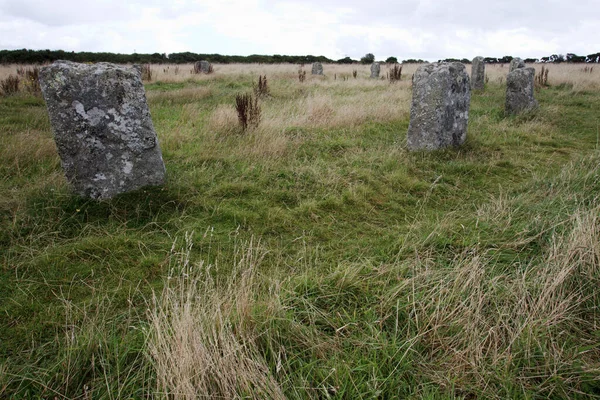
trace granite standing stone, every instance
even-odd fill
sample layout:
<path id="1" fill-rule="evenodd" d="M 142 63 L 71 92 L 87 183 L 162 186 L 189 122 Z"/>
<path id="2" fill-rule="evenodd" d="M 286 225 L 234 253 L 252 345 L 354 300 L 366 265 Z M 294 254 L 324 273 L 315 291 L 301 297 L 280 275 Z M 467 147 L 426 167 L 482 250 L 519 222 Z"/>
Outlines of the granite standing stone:
<path id="1" fill-rule="evenodd" d="M 370 78 L 378 79 L 380 75 L 380 64 L 378 63 L 373 63 L 371 66 L 371 73 Z"/>
<path id="2" fill-rule="evenodd" d="M 315 62 L 312 66 L 312 75 L 323 75 L 323 67 L 321 63 L 319 62 Z"/>
<path id="3" fill-rule="evenodd" d="M 534 97 L 534 87 L 535 69 L 530 67 L 528 68 L 518 68 L 508 74 L 507 79 L 507 86 L 505 110 L 507 114 L 512 115 L 521 113 L 536 108 L 538 104 Z"/>
<path id="4" fill-rule="evenodd" d="M 511 60 L 509 68 L 509 73 L 512 72 L 517 69 L 524 68 L 525 68 L 525 64 L 523 60 L 520 58 L 516 57 Z"/>
<path id="5" fill-rule="evenodd" d="M 485 66 L 483 57 L 478 56 L 473 59 L 471 69 L 471 90 L 483 91 L 485 86 Z"/>
<path id="6" fill-rule="evenodd" d="M 201 61 L 197 61 L 194 65 L 194 72 L 197 73 L 209 73 L 210 71 L 210 64 L 208 61 L 202 60 Z"/>
<path id="7" fill-rule="evenodd" d="M 470 80 L 465 67 L 462 63 L 436 63 L 424 65 L 418 68 L 413 77 L 413 91 L 410 121 L 407 136 L 407 146 L 409 150 L 433 150 L 451 146 L 460 146 L 466 141 L 468 118 L 470 103 Z"/>
<path id="8" fill-rule="evenodd" d="M 200 62 L 200 67 L 202 72 L 205 73 L 209 73 L 210 71 L 210 63 L 207 61 L 203 60 L 201 61 Z"/>
<path id="9" fill-rule="evenodd" d="M 125 67 L 107 63 L 89 65 L 63 61 L 58 61 L 40 70 L 40 84 L 48 109 L 50 120 L 62 165 L 67 179 L 80 196 L 98 199 L 110 198 L 117 194 L 134 190 L 149 185 L 161 185 L 165 179 L 165 166 L 146 100 L 139 67 Z"/>

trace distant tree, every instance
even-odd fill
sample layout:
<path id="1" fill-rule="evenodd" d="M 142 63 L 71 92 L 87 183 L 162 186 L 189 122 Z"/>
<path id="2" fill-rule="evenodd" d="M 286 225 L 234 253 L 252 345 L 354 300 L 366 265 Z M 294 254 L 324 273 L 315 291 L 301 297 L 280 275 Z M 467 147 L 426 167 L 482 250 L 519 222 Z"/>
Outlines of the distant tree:
<path id="1" fill-rule="evenodd" d="M 360 62 L 363 64 L 370 64 L 374 62 L 375 61 L 375 57 L 372 53 L 368 53 L 363 57 L 361 58 Z"/>
<path id="2" fill-rule="evenodd" d="M 340 64 L 351 64 L 357 61 L 353 60 L 349 57 L 345 57 L 345 58 L 337 60 L 337 63 Z"/>
<path id="3" fill-rule="evenodd" d="M 392 56 L 393 57 L 389 57 L 384 61 L 387 63 L 398 63 L 398 62 L 397 58 Z"/>
<path id="4" fill-rule="evenodd" d="M 566 62 L 577 63 L 582 63 L 586 62 L 586 57 L 584 56 L 579 56 L 573 53 L 567 53 L 565 57 Z"/>
<path id="5" fill-rule="evenodd" d="M 586 62 L 591 63 L 599 63 L 600 61 L 600 52 L 598 53 L 586 55 Z"/>
<path id="6" fill-rule="evenodd" d="M 527 58 L 523 60 L 525 61 L 524 62 L 528 64 L 532 63 L 536 63 L 540 61 L 539 60 L 535 58 Z"/>

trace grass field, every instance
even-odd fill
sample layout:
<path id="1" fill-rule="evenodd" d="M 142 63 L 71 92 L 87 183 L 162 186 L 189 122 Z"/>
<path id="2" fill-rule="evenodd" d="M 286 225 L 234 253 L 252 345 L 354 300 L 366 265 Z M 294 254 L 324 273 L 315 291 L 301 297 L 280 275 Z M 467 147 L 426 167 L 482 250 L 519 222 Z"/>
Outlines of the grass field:
<path id="1" fill-rule="evenodd" d="M 468 138 L 464 148 L 414 154 L 404 150 L 411 98 L 410 76 L 417 66 L 405 66 L 401 83 L 368 79 L 368 66 L 324 66 L 325 77 L 308 76 L 300 84 L 297 65 L 217 65 L 211 75 L 190 75 L 191 66 L 153 66 L 155 78 L 146 84 L 147 96 L 168 173 L 168 183 L 97 203 L 71 195 L 60 166 L 43 99 L 27 92 L 0 98 L 0 398 L 115 399 L 129 398 L 384 399 L 600 398 L 600 70 L 584 71 L 580 65 L 550 65 L 549 87 L 536 89 L 539 111 L 516 117 L 504 116 L 505 75 L 509 66 L 487 66 L 488 81 L 485 92 L 472 94 Z M 250 92 L 259 75 L 267 74 L 270 95 L 261 100 L 262 120 L 255 130 L 241 132 L 234 107 L 236 94 Z M 11 66 L 0 68 L 0 79 L 15 70 Z"/>

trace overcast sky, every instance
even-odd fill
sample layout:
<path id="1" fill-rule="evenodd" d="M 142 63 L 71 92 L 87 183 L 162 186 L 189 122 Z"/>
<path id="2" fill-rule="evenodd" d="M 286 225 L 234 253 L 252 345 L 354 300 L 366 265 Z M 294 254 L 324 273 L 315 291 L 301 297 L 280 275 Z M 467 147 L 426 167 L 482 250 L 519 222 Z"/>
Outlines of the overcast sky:
<path id="1" fill-rule="evenodd" d="M 548 55 L 572 52 L 583 56 L 600 51 L 600 0 L 315 0 L 293 1 L 261 0 L 167 0 L 135 0 L 0 0 L 0 49 L 61 49 L 71 51 L 103 51 L 125 53 L 167 53 L 188 51 L 198 53 L 217 53 L 231 55 L 265 54 L 320 55 L 335 59 L 347 56 L 357 59 L 372 52 L 379 61 L 393 55 L 399 59 L 418 58 L 434 60 L 452 57 L 470 59 L 478 55 L 500 57 L 506 55 L 537 58 Z"/>

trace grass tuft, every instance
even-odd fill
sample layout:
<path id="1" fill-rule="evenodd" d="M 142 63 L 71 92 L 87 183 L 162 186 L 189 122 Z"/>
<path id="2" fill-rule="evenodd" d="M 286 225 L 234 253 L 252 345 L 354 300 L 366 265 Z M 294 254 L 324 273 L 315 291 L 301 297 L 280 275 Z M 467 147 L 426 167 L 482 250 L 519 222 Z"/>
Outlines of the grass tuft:
<path id="1" fill-rule="evenodd" d="M 0 79 L 0 92 L 4 96 L 9 96 L 18 93 L 19 91 L 20 78 L 17 76 L 10 75 L 1 81 Z"/>
<path id="2" fill-rule="evenodd" d="M 255 307 L 256 271 L 263 257 L 259 245 L 251 241 L 240 250 L 234 267 L 227 278 L 221 280 L 215 266 L 190 263 L 190 253 L 192 248 L 191 235 L 186 235 L 186 245 L 178 255 L 177 263 L 172 268 L 160 296 L 154 295 L 149 315 L 151 325 L 149 351 L 157 376 L 157 392 L 168 398 L 185 399 L 196 399 L 199 393 L 209 394 L 213 398 L 285 399 L 257 345 L 257 337 L 264 333 L 256 332 L 251 310 Z"/>
<path id="3" fill-rule="evenodd" d="M 390 69 L 388 73 L 388 78 L 391 84 L 397 81 L 401 81 L 402 73 L 402 65 L 396 64 L 394 64 Z"/>
<path id="4" fill-rule="evenodd" d="M 237 112 L 239 123 L 243 131 L 256 128 L 260 122 L 261 118 L 261 109 L 258 103 L 258 95 L 253 98 L 251 94 L 238 94 L 236 97 L 236 103 L 235 107 Z"/>
<path id="5" fill-rule="evenodd" d="M 151 64 L 143 64 L 145 65 L 141 65 L 141 72 L 142 80 L 146 82 L 151 82 L 153 77 L 153 71 L 150 65 Z"/>

